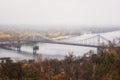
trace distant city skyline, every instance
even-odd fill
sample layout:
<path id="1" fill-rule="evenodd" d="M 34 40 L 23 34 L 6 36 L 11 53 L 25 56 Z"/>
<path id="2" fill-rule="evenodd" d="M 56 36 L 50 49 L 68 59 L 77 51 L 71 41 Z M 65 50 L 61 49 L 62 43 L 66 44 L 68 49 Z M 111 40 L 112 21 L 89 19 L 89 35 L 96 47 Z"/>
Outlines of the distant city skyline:
<path id="1" fill-rule="evenodd" d="M 14 24 L 19 25 L 23 24 L 28 25 L 35 25 L 46 26 L 46 28 L 53 28 L 57 26 L 64 26 L 67 28 L 66 26 L 70 26 L 79 25 L 77 26 L 84 25 L 120 25 L 120 0 L 0 0 L 0 24 Z"/>

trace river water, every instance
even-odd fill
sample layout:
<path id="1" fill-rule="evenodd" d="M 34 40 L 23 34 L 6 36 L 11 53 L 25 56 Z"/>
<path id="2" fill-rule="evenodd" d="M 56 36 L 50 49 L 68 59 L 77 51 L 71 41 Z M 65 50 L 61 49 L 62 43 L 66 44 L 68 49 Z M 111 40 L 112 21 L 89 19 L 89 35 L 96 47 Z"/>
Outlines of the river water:
<path id="1" fill-rule="evenodd" d="M 64 45 L 54 44 L 50 44 L 44 43 L 46 44 L 41 43 L 37 44 L 39 45 L 39 51 L 38 49 L 37 54 L 41 54 L 43 57 L 44 58 L 56 58 L 60 59 L 65 58 L 63 57 L 69 54 L 69 53 L 73 53 L 73 55 L 78 56 L 82 56 L 82 55 L 90 50 L 97 50 L 94 48 L 87 47 L 73 46 Z M 29 53 L 30 54 L 32 55 L 28 55 L 23 53 L 19 53 L 16 51 L 6 50 L 4 49 L 0 49 L 0 57 L 11 57 L 13 59 L 18 60 L 29 59 L 33 59 L 34 57 L 33 55 L 32 57 L 33 47 L 34 46 L 29 46 L 23 45 L 25 46 L 22 46 L 21 50 Z"/>
<path id="2" fill-rule="evenodd" d="M 64 57 L 65 56 L 69 54 L 70 53 L 71 53 L 76 56 L 81 56 L 85 53 L 90 51 L 91 50 L 96 50 L 95 48 L 85 47 L 77 46 L 63 45 L 55 44 L 41 43 L 36 44 L 39 46 L 39 51 L 38 49 L 37 54 L 41 54 L 43 57 L 44 58 L 54 58 L 63 59 Z M 17 51 L 6 50 L 4 49 L 0 49 L 0 57 L 10 57 L 15 60 L 31 59 L 35 58 L 34 57 L 32 54 L 33 50 L 33 46 L 28 45 L 30 46 L 24 45 L 21 47 L 21 50 L 27 52 L 27 54 L 22 53 L 18 53 Z M 31 55 L 28 55 L 29 54 Z"/>
<path id="3" fill-rule="evenodd" d="M 39 51 L 38 49 L 37 54 L 41 54 L 43 57 L 44 58 L 56 58 L 60 59 L 65 57 L 64 56 L 68 55 L 68 53 L 73 53 L 73 55 L 77 56 L 81 56 L 85 53 L 89 52 L 90 50 L 94 50 L 96 53 L 96 48 L 87 47 L 77 46 L 63 45 L 57 44 L 41 43 L 36 44 L 39 46 Z M 32 54 L 33 50 L 33 46 L 23 45 L 21 49 L 23 51 L 28 52 L 28 54 L 20 53 L 19 53 L 16 51 L 7 50 L 3 49 L 0 49 L 0 57 L 11 57 L 12 59 L 19 60 L 28 59 L 32 59 L 34 58 Z M 102 36 L 106 37 L 106 38 L 110 39 L 118 37 L 120 37 L 118 34 L 120 34 L 120 31 L 114 31 L 116 32 L 111 32 L 102 34 Z M 93 35 L 89 34 L 86 34 L 88 35 L 82 35 L 80 36 L 74 37 L 67 39 L 63 40 L 66 41 L 77 42 L 77 39 L 78 41 L 81 37 L 83 40 L 84 36 L 86 39 L 86 36 L 88 37 Z M 30 54 L 32 55 L 29 55 Z"/>

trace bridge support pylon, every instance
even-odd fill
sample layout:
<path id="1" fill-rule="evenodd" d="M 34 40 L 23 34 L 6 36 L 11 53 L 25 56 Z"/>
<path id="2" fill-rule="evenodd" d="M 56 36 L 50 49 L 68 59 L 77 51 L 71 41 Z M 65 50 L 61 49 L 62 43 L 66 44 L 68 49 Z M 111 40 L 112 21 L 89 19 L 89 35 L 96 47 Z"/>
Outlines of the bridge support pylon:
<path id="1" fill-rule="evenodd" d="M 21 52 L 21 46 L 17 46 L 17 52 Z"/>
<path id="2" fill-rule="evenodd" d="M 101 48 L 99 47 L 97 47 L 97 54 L 101 53 Z"/>
<path id="3" fill-rule="evenodd" d="M 34 46 L 33 49 L 33 55 L 36 55 L 37 54 L 37 50 L 39 50 L 39 46 Z"/>
<path id="4" fill-rule="evenodd" d="M 17 49 L 17 52 L 21 52 L 21 45 L 19 40 L 17 43 L 17 47 L 16 45 Z"/>

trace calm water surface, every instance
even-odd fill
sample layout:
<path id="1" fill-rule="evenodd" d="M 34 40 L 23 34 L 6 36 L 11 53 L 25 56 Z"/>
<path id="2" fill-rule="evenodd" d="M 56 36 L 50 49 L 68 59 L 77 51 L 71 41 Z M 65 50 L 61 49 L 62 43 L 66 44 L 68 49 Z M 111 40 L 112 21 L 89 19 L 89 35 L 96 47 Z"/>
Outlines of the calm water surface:
<path id="1" fill-rule="evenodd" d="M 40 43 L 36 45 L 40 46 L 39 47 L 39 50 L 37 52 L 38 54 L 42 54 L 42 55 L 45 59 L 46 57 L 49 58 L 64 58 L 65 55 L 68 55 L 68 53 L 72 53 L 77 56 L 82 56 L 82 55 L 90 50 L 95 50 L 96 52 L 96 49 L 94 48 L 87 47 L 73 46 L 66 45 L 52 44 L 44 43 Z M 16 60 L 27 59 L 33 59 L 34 57 L 32 55 L 33 50 L 33 46 L 28 45 L 30 46 L 23 45 L 21 49 L 21 50 L 29 53 L 26 54 L 22 53 L 22 54 L 17 52 L 17 51 L 6 50 L 4 49 L 0 49 L 0 57 L 11 57 L 11 58 Z"/>

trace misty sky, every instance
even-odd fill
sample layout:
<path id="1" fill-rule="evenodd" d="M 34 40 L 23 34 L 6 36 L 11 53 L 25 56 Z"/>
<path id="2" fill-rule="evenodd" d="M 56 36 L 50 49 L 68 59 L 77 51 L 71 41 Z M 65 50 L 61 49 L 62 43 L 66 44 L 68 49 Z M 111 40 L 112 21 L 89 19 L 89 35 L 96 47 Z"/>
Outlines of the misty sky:
<path id="1" fill-rule="evenodd" d="M 0 24 L 25 24 L 49 25 L 120 25 L 120 0 L 0 0 Z"/>

